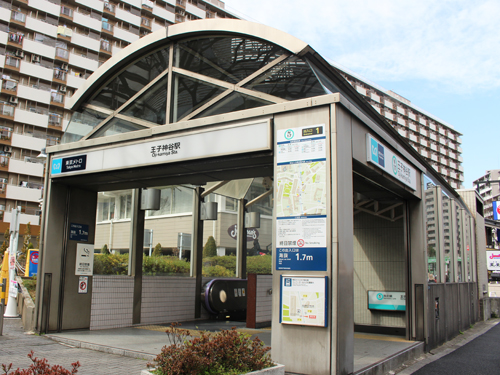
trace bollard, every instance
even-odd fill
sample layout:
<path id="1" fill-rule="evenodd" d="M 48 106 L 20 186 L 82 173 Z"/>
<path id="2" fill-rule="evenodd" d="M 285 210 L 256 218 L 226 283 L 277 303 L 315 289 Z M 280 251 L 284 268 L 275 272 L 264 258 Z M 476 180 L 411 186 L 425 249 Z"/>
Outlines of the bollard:
<path id="1" fill-rule="evenodd" d="M 3 324 L 4 316 L 3 318 L 4 312 L 4 303 L 2 302 L 0 302 L 0 336 L 2 336 L 3 332 Z"/>

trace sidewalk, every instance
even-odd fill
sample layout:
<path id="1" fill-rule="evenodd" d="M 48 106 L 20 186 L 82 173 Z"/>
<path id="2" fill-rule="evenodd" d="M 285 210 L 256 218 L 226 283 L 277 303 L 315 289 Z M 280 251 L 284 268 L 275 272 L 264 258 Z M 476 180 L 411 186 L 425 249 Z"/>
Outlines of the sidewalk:
<path id="1" fill-rule="evenodd" d="M 500 319 L 489 319 L 491 320 L 478 322 L 470 329 L 461 334 L 437 348 L 432 350 L 428 353 L 426 353 L 417 359 L 406 363 L 398 369 L 389 374 L 410 375 L 417 371 L 426 365 L 435 361 L 449 354 L 487 332 L 488 331 L 499 323 L 500 323 Z"/>
<path id="2" fill-rule="evenodd" d="M 79 348 L 65 344 L 55 342 L 47 337 L 25 334 L 22 327 L 21 319 L 4 319 L 4 327 L 3 336 L 0 336 L 0 364 L 6 364 L 13 363 L 13 369 L 20 368 L 26 368 L 32 363 L 26 355 L 33 349 L 36 358 L 47 358 L 50 365 L 58 364 L 70 370 L 72 362 L 80 361 L 81 366 L 78 370 L 78 375 L 111 375 L 140 374 L 141 370 L 145 369 L 147 361 L 145 360 L 127 357 Z"/>

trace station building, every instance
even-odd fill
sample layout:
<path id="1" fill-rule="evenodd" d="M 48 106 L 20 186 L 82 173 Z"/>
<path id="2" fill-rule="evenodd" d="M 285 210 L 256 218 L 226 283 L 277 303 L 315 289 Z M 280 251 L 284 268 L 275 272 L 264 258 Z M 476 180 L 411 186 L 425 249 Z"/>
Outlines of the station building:
<path id="1" fill-rule="evenodd" d="M 202 248 L 209 235 L 224 231 L 232 222 L 236 223 L 236 277 L 246 279 L 248 227 L 262 232 L 261 248 L 269 246 L 272 259 L 271 294 L 272 358 L 294 373 L 345 374 L 354 373 L 354 331 L 388 333 L 419 342 L 428 350 L 449 339 L 478 320 L 486 270 L 476 267 L 477 259 L 484 258 L 484 220 L 475 203 L 475 192 L 458 192 L 318 53 L 304 42 L 273 28 L 240 20 L 205 20 L 173 25 L 143 37 L 106 61 L 71 98 L 73 115 L 60 145 L 48 148 L 37 303 L 37 330 L 44 332 L 193 320 L 207 315 L 199 301 L 202 288 Z M 157 223 L 153 234 L 177 239 L 180 233 L 190 233 L 190 273 L 183 276 L 143 276 L 144 232 L 148 223 Z M 128 276 L 97 276 L 89 268 L 98 237 L 106 213 L 109 222 L 112 205 L 114 218 L 128 219 L 127 243 L 115 247 L 129 253 Z M 153 190 L 160 190 L 160 206 L 148 211 Z M 260 223 L 244 220 L 253 213 L 260 213 Z M 114 242 L 114 229 L 103 230 Z M 218 203 L 217 215 L 208 213 Z M 234 215 L 229 222 L 223 216 Z"/>

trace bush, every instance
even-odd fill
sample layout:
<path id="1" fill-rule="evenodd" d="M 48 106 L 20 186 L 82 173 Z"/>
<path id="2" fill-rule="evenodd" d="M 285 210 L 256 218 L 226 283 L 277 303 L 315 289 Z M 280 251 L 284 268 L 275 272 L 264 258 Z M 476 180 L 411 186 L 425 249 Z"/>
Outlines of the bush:
<path id="1" fill-rule="evenodd" d="M 155 247 L 153 251 L 152 256 L 157 257 L 158 257 L 162 256 L 162 252 L 161 251 L 162 247 L 160 243 L 158 243 Z"/>
<path id="2" fill-rule="evenodd" d="M 272 255 L 262 255 L 264 256 L 259 256 L 247 257 L 247 273 L 262 274 L 271 274 L 272 264 Z"/>
<path id="3" fill-rule="evenodd" d="M 178 274 L 189 274 L 190 270 L 190 263 L 179 259 L 175 257 L 153 256 L 155 257 L 143 257 L 143 275 L 154 275 L 161 274 L 159 275 Z"/>
<path id="4" fill-rule="evenodd" d="M 235 277 L 235 272 L 231 270 L 229 270 L 224 267 L 217 265 L 213 266 L 203 267 L 202 271 L 202 275 L 206 277 Z"/>
<path id="5" fill-rule="evenodd" d="M 95 254 L 94 259 L 94 275 L 127 275 L 128 265 L 128 254 Z"/>
<path id="6" fill-rule="evenodd" d="M 71 364 L 72 370 L 68 370 L 59 365 L 50 366 L 46 358 L 41 359 L 34 357 L 34 353 L 32 350 L 28 355 L 28 357 L 32 362 L 28 369 L 17 369 L 9 372 L 12 367 L 12 363 L 7 366 L 4 364 L 2 364 L 2 370 L 4 371 L 4 375 L 34 375 L 38 374 L 43 375 L 72 375 L 77 373 L 77 369 L 80 367 L 80 363 L 78 361 Z"/>
<path id="7" fill-rule="evenodd" d="M 224 375 L 234 375 L 263 369 L 274 365 L 268 353 L 270 347 L 265 347 L 262 341 L 257 338 L 251 340 L 250 335 L 237 332 L 234 327 L 230 330 L 223 330 L 217 333 L 202 332 L 200 337 L 196 337 L 188 340 L 189 331 L 178 328 L 179 323 L 174 323 L 166 331 L 172 345 L 163 347 L 160 354 L 155 358 L 154 362 L 147 365 L 156 367 L 155 373 L 159 375 L 182 375 L 187 374 Z"/>
<path id="8" fill-rule="evenodd" d="M 102 248 L 101 249 L 100 253 L 105 255 L 109 255 L 110 253 L 109 249 L 108 248 L 107 244 L 104 244 Z"/>
<path id="9" fill-rule="evenodd" d="M 212 257 L 217 256 L 217 246 L 215 240 L 213 236 L 209 236 L 205 245 L 203 249 L 203 257 Z"/>

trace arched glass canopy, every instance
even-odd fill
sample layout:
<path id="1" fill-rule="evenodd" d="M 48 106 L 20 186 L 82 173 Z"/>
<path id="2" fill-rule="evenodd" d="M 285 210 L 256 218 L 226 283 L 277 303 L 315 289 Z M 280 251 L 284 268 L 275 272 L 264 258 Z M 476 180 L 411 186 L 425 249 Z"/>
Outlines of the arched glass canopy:
<path id="1" fill-rule="evenodd" d="M 73 116 L 62 139 L 62 143 L 102 137 L 231 112 L 338 92 L 336 86 L 307 58 L 296 55 L 275 44 L 246 35 L 206 35 L 181 39 L 174 42 L 166 40 L 165 45 L 131 62 L 98 87 L 90 86 L 92 91 L 87 100 Z"/>

